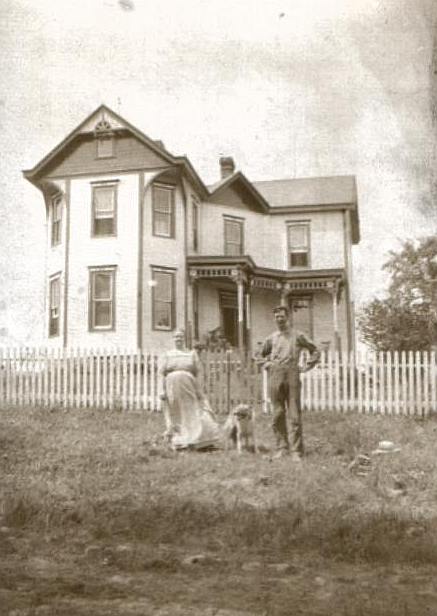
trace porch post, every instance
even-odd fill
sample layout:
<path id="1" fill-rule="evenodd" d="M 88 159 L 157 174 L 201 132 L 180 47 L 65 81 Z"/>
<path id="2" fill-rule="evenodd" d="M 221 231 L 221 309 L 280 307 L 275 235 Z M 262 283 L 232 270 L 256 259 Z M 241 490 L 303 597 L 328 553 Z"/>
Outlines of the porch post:
<path id="1" fill-rule="evenodd" d="M 240 351 L 243 351 L 244 343 L 244 273 L 240 270 L 233 270 L 232 275 L 233 280 L 236 282 L 237 286 L 238 310 L 238 347 Z"/>
<path id="2" fill-rule="evenodd" d="M 193 343 L 196 335 L 195 329 L 196 317 L 194 297 L 196 291 L 197 279 L 197 274 L 193 271 L 189 271 L 188 281 L 189 283 L 188 287 L 187 300 L 186 312 L 187 318 L 187 340 L 188 348 L 192 348 Z"/>
<path id="3" fill-rule="evenodd" d="M 338 286 L 337 282 L 333 282 L 330 291 L 332 299 L 333 328 L 334 332 L 334 347 L 336 351 L 340 351 L 339 339 L 340 339 L 339 335 L 338 326 L 338 301 L 337 297 L 338 291 Z"/>
<path id="4" fill-rule="evenodd" d="M 280 299 L 280 304 L 281 306 L 288 307 L 288 296 L 290 292 L 290 284 L 288 283 L 280 283 L 280 294 L 281 292 Z"/>
<path id="5" fill-rule="evenodd" d="M 249 284 L 245 295 L 246 301 L 246 338 L 247 350 L 250 352 L 252 340 L 251 339 L 251 288 Z"/>

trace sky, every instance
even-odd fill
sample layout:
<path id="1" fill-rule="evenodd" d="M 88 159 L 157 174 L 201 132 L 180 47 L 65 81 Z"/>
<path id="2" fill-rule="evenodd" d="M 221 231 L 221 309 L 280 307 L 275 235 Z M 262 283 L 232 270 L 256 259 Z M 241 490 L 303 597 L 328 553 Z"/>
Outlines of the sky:
<path id="1" fill-rule="evenodd" d="M 403 239 L 437 233 L 437 222 L 432 201 L 435 160 L 435 127 L 432 121 L 432 96 L 436 81 L 432 62 L 437 9 L 433 0 L 169 0 L 86 0 L 82 1 L 0 0 L 0 108 L 2 167 L 0 178 L 0 344 L 38 344 L 43 330 L 45 211 L 41 194 L 22 177 L 21 170 L 31 168 L 101 103 L 108 105 L 149 136 L 163 141 L 170 153 L 186 154 L 206 184 L 219 179 L 219 156 L 233 155 L 237 166 L 250 180 L 353 174 L 357 179 L 362 242 L 353 250 L 355 295 L 358 306 L 383 293 L 388 281 L 382 267 L 390 250 L 398 250 Z"/>

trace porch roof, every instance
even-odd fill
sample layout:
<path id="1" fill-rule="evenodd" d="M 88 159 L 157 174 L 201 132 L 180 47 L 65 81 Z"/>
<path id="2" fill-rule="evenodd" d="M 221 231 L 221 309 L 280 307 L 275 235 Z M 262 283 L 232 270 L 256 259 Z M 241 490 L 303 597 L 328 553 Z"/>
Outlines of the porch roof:
<path id="1" fill-rule="evenodd" d="M 190 275 L 195 278 L 213 279 L 222 278 L 233 278 L 238 274 L 243 273 L 252 287 L 276 290 L 281 289 L 283 285 L 287 285 L 290 290 L 300 290 L 304 291 L 329 289 L 345 282 L 345 272 L 344 268 L 287 270 L 261 267 L 257 266 L 249 255 L 243 256 L 187 256 L 187 265 Z"/>

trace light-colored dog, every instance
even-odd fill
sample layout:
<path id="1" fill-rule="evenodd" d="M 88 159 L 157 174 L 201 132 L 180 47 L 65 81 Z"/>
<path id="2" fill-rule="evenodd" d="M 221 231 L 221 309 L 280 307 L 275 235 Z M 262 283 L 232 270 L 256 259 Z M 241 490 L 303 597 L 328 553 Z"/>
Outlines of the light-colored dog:
<path id="1" fill-rule="evenodd" d="M 255 414 L 252 408 L 246 404 L 240 404 L 230 411 L 228 418 L 225 420 L 224 429 L 226 448 L 227 450 L 230 444 L 237 448 L 238 453 L 241 453 L 243 449 L 250 450 L 250 440 L 252 443 L 254 452 L 257 453 L 257 447 L 255 427 Z"/>

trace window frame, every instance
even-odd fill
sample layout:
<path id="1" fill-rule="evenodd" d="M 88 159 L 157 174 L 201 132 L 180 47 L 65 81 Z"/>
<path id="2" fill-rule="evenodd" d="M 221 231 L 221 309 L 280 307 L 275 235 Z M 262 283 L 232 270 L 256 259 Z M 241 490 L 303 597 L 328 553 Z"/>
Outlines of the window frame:
<path id="1" fill-rule="evenodd" d="M 290 270 L 299 269 L 307 269 L 311 268 L 311 224 L 309 220 L 303 220 L 299 221 L 286 221 L 286 226 L 287 268 Z M 297 246 L 292 249 L 290 245 L 290 229 L 293 227 L 303 227 L 306 231 L 306 246 Z M 292 265 L 291 260 L 291 254 L 306 254 L 306 265 Z"/>
<path id="2" fill-rule="evenodd" d="M 109 265 L 105 266 L 92 266 L 88 268 L 89 274 L 89 285 L 88 308 L 88 326 L 89 332 L 96 332 L 115 331 L 116 327 L 116 275 L 117 267 L 114 265 Z M 108 273 L 111 277 L 111 296 L 108 300 L 94 297 L 94 274 Z M 95 302 L 106 302 L 110 303 L 111 309 L 111 321 L 110 325 L 95 325 Z"/>
<path id="3" fill-rule="evenodd" d="M 244 227 L 245 219 L 243 218 L 226 215 L 223 215 L 223 228 L 224 250 L 224 255 L 232 257 L 233 256 L 240 256 L 244 255 L 245 245 L 244 247 L 245 241 Z M 228 245 L 238 245 L 234 242 L 229 242 L 227 238 L 226 227 L 227 229 L 227 223 L 238 224 L 240 231 L 239 253 L 228 252 Z"/>
<path id="4" fill-rule="evenodd" d="M 60 337 L 60 325 L 61 303 L 61 272 L 59 272 L 49 277 L 49 281 L 48 316 L 48 337 L 51 338 Z M 53 292 L 53 285 L 57 282 L 57 296 L 58 304 L 56 305 L 53 304 L 54 295 Z M 52 334 L 52 324 L 55 320 L 57 323 L 57 331 Z M 53 317 L 53 311 L 57 309 L 57 315 Z"/>
<path id="5" fill-rule="evenodd" d="M 170 268 L 151 265 L 151 280 L 155 282 L 152 284 L 151 301 L 152 330 L 157 331 L 173 331 L 176 327 L 176 301 L 177 297 L 176 290 L 176 274 L 177 270 L 174 268 Z M 156 273 L 170 275 L 171 277 L 171 282 L 170 287 L 171 293 L 171 297 L 169 302 L 170 306 L 170 326 L 157 325 L 155 311 L 155 305 L 156 301 L 160 301 L 163 302 L 164 300 L 156 300 Z"/>
<path id="6" fill-rule="evenodd" d="M 118 184 L 119 180 L 112 180 L 107 182 L 96 182 L 91 184 L 92 193 L 91 198 L 91 238 L 100 238 L 117 237 L 117 229 L 118 195 Z M 113 189 L 113 217 L 108 217 L 100 216 L 98 219 L 96 216 L 96 195 L 100 189 L 107 189 L 109 188 Z M 106 218 L 108 219 L 112 218 L 113 222 L 113 229 L 112 233 L 96 233 L 95 224 L 97 220 Z"/>
<path id="7" fill-rule="evenodd" d="M 109 133 L 105 134 L 106 133 L 96 134 L 96 159 L 106 159 L 115 158 L 116 154 L 115 153 L 115 139 L 113 134 Z M 110 153 L 106 154 L 101 154 L 100 147 L 103 141 L 110 141 Z"/>
<path id="8" fill-rule="evenodd" d="M 152 203 L 152 236 L 168 239 L 174 239 L 176 236 L 175 211 L 175 198 L 176 186 L 172 184 L 161 183 L 159 182 L 154 182 L 151 187 Z M 171 198 L 169 216 L 169 233 L 157 233 L 156 228 L 156 217 L 155 192 L 156 188 L 167 191 L 171 194 Z M 167 212 L 163 212 L 158 210 L 158 213 L 163 214 L 167 214 Z"/>
<path id="9" fill-rule="evenodd" d="M 62 226 L 63 202 L 62 195 L 58 194 L 51 198 L 50 212 L 51 216 L 51 247 L 54 247 L 62 243 Z M 59 217 L 55 219 L 55 212 L 57 207 L 59 207 Z"/>

